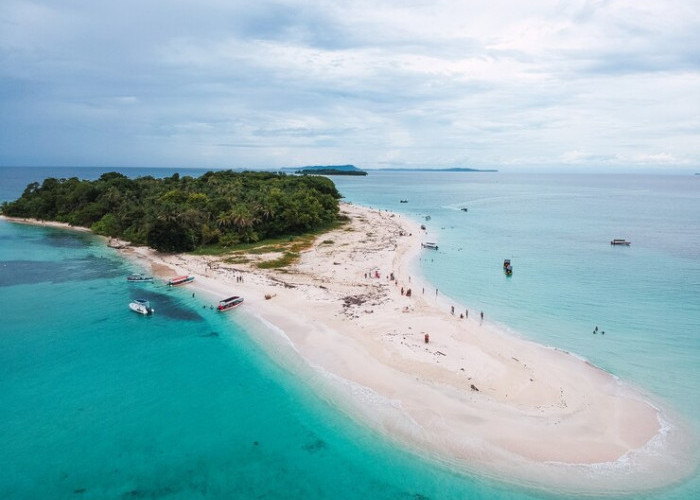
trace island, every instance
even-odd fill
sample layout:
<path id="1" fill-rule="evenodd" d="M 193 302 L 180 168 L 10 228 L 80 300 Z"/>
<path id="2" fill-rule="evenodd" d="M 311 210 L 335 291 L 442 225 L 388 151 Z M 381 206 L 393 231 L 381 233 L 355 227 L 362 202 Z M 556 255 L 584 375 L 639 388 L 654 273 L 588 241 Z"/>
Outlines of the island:
<path id="1" fill-rule="evenodd" d="M 330 165 L 328 166 L 307 166 L 295 169 L 294 170 L 294 174 L 305 175 L 322 175 L 331 176 L 335 175 L 358 176 L 364 176 L 368 175 L 368 172 L 360 169 L 352 165 Z"/>
<path id="2" fill-rule="evenodd" d="M 679 451 L 683 433 L 671 432 L 667 415 L 642 392 L 579 357 L 517 336 L 445 296 L 416 272 L 425 232 L 416 221 L 394 213 L 339 202 L 334 183 L 326 177 L 227 172 L 207 173 L 198 178 L 173 176 L 159 181 L 148 177 L 133 180 L 112 172 L 93 182 L 74 179 L 50 179 L 29 185 L 19 200 L 2 205 L 3 216 L 30 217 L 92 227 L 99 234 L 120 235 L 136 243 L 115 249 L 166 283 L 175 276 L 196 276 L 189 287 L 212 306 L 235 291 L 246 303 L 236 311 L 268 326 L 255 332 L 255 339 L 268 355 L 349 417 L 390 438 L 395 445 L 459 470 L 475 471 L 498 480 L 525 484 L 534 490 L 564 495 L 593 496 L 650 491 L 692 474 L 695 462 Z M 297 244 L 299 237 L 280 237 L 289 231 L 312 236 Z"/>
<path id="3" fill-rule="evenodd" d="M 149 176 L 131 179 L 118 172 L 105 173 L 95 181 L 81 180 L 76 177 L 66 179 L 47 178 L 41 183 L 35 182 L 28 185 L 19 199 L 1 204 L 0 210 L 4 216 L 59 222 L 89 228 L 97 234 L 126 240 L 137 245 L 145 245 L 162 252 L 183 252 L 206 248 L 227 248 L 270 238 L 295 236 L 329 227 L 338 221 L 340 194 L 331 180 L 320 176 L 298 176 L 267 172 L 236 172 L 228 171 L 207 172 L 196 178 L 176 175 L 158 180 Z"/>
<path id="4" fill-rule="evenodd" d="M 406 171 L 421 172 L 488 172 L 493 173 L 499 171 L 496 169 L 478 169 L 463 167 L 437 168 L 431 168 L 421 167 L 417 168 L 401 167 L 396 167 L 394 168 L 384 168 L 372 169 L 379 171 L 393 171 L 402 172 Z"/>

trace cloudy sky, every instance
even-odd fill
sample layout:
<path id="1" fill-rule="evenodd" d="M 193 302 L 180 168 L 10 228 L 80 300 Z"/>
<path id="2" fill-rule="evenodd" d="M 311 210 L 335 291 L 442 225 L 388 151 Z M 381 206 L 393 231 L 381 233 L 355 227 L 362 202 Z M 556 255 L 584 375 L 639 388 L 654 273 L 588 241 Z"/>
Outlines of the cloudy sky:
<path id="1" fill-rule="evenodd" d="M 392 167 L 465 167 L 528 171 L 534 169 L 679 171 L 700 169 L 700 3 L 696 0 L 488 0 L 336 0 L 117 0 L 0 0 L 0 165 L 162 166 L 252 168 L 351 163 L 363 168 Z"/>

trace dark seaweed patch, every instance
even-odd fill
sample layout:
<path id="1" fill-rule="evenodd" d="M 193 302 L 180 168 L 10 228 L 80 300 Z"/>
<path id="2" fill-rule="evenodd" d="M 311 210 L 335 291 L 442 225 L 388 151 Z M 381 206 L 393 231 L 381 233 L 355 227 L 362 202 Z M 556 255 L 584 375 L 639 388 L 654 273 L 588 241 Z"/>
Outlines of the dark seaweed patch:
<path id="1" fill-rule="evenodd" d="M 50 230 L 45 233 L 42 243 L 53 247 L 62 248 L 84 248 L 85 246 L 90 244 L 94 237 L 83 233 L 60 230 Z"/>
<path id="2" fill-rule="evenodd" d="M 7 286 L 46 283 L 60 283 L 74 281 L 85 281 L 115 277 L 121 274 L 114 261 L 108 258 L 90 256 L 57 261 L 41 261 L 19 260 L 6 261 L 2 263 L 2 273 L 0 273 L 0 286 Z"/>
<path id="3" fill-rule="evenodd" d="M 142 288 L 137 289 L 131 288 L 130 295 L 132 299 L 140 298 L 145 299 L 150 301 L 151 307 L 155 308 L 157 316 L 162 316 L 173 319 L 188 321 L 203 321 L 203 317 L 198 313 L 187 307 L 183 307 L 178 300 L 167 294 L 149 290 Z"/>
<path id="4" fill-rule="evenodd" d="M 322 439 L 318 439 L 314 441 L 307 444 L 303 446 L 303 449 L 310 453 L 314 453 L 322 450 L 326 448 L 327 445 L 326 445 L 325 441 L 321 440 Z"/>

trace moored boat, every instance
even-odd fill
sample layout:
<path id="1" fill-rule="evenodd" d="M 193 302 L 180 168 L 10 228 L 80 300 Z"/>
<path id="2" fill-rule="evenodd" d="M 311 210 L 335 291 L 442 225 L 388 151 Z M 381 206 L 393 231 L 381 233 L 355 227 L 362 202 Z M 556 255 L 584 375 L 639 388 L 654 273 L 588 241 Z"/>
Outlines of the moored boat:
<path id="1" fill-rule="evenodd" d="M 220 311 L 225 311 L 236 308 L 244 302 L 244 298 L 239 296 L 233 296 L 226 299 L 219 301 L 217 309 Z"/>
<path id="2" fill-rule="evenodd" d="M 194 276 L 181 276 L 170 279 L 168 282 L 168 286 L 177 286 L 186 284 L 191 282 L 195 280 Z"/>
<path id="3" fill-rule="evenodd" d="M 612 239 L 610 243 L 611 245 L 616 246 L 620 245 L 623 246 L 628 246 L 632 243 L 624 239 Z"/>
<path id="4" fill-rule="evenodd" d="M 438 246 L 436 243 L 430 242 L 423 242 L 425 243 L 421 243 L 421 247 L 424 248 L 438 250 Z"/>
<path id="5" fill-rule="evenodd" d="M 147 315 L 152 315 L 155 311 L 150 305 L 149 301 L 145 299 L 134 299 L 129 305 L 131 310 L 140 314 Z"/>
<path id="6" fill-rule="evenodd" d="M 511 276 L 513 271 L 510 259 L 504 259 L 503 267 L 505 275 L 507 276 Z"/>
<path id="7" fill-rule="evenodd" d="M 134 274 L 130 275 L 127 277 L 127 281 L 132 282 L 151 282 L 153 281 L 153 277 L 138 273 L 139 274 Z"/>

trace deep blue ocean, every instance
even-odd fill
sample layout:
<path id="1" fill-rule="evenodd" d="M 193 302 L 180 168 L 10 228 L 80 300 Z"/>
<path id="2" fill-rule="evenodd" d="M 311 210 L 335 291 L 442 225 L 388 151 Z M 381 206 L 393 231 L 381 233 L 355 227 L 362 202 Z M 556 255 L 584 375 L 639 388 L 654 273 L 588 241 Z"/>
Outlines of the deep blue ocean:
<path id="1" fill-rule="evenodd" d="M 399 448 L 350 418 L 306 382 L 301 370 L 262 348 L 256 337 L 262 327 L 250 314 L 217 315 L 185 289 L 169 289 L 160 283 L 128 285 L 124 276 L 138 270 L 90 234 L 0 222 L 0 499 L 194 498 L 505 499 L 563 498 L 558 492 L 529 491 L 520 486 L 462 473 Z M 346 201 L 403 213 L 426 226 L 440 250 L 422 252 L 419 272 L 454 302 L 519 335 L 577 354 L 646 392 L 650 399 L 679 416 L 696 436 L 700 434 L 700 176 L 528 174 L 424 172 L 372 172 L 366 177 L 333 177 Z M 0 201 L 17 198 L 28 183 L 50 176 L 94 179 L 111 168 L 0 168 Z M 632 498 L 675 500 L 700 498 L 698 474 L 679 484 Z M 200 175 L 200 169 L 117 169 L 130 176 Z M 154 317 L 141 317 L 128 310 L 127 303 L 136 296 L 149 298 L 156 309 Z M 514 274 L 507 278 L 501 269 L 504 257 L 512 260 Z M 632 241 L 629 247 L 610 246 L 613 237 Z M 596 325 L 605 335 L 592 333 Z"/>

